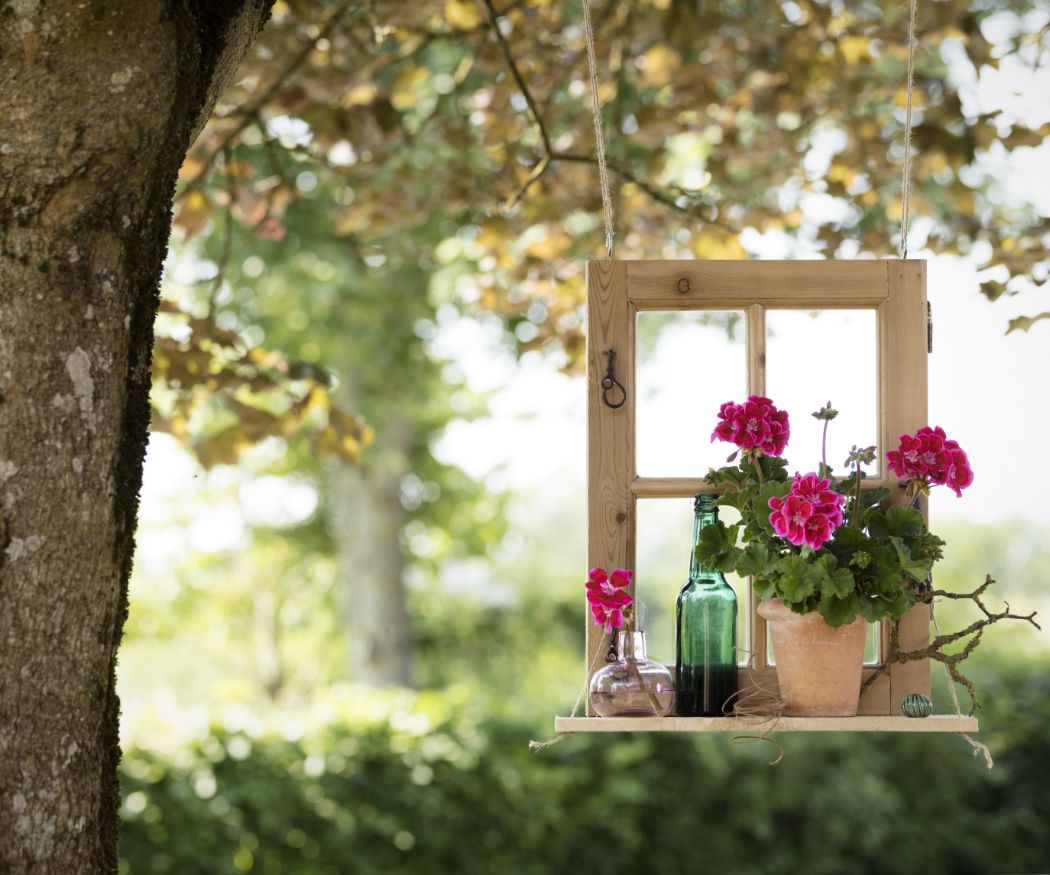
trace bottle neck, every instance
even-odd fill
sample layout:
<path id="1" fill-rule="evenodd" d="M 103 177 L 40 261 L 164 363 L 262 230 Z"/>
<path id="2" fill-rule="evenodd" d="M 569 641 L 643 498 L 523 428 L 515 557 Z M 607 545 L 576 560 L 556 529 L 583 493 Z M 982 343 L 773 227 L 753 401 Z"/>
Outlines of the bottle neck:
<path id="1" fill-rule="evenodd" d="M 700 541 L 701 533 L 704 528 L 717 522 L 718 518 L 717 508 L 702 507 L 697 509 L 695 514 L 692 538 L 692 549 L 690 559 L 690 568 L 689 575 L 691 582 L 701 578 L 707 578 L 710 583 L 721 579 L 721 574 L 715 570 L 704 567 L 699 561 L 696 554 Z"/>
<path id="2" fill-rule="evenodd" d="M 617 655 L 620 660 L 630 659 L 646 661 L 646 640 L 644 631 L 618 631 L 617 636 Z"/>

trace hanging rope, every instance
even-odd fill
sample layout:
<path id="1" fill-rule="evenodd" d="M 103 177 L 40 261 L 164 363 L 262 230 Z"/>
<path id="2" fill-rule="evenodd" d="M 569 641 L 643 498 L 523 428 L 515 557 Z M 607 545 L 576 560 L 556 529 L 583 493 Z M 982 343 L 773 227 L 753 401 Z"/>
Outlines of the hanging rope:
<path id="1" fill-rule="evenodd" d="M 576 717 L 584 698 L 587 694 L 591 677 L 600 661 L 604 660 L 607 651 L 606 636 L 603 635 L 602 639 L 589 666 L 583 685 L 580 690 L 575 703 L 570 714 L 570 719 Z M 538 751 L 560 742 L 575 733 L 569 732 L 561 732 L 551 739 L 544 741 L 530 740 L 528 747 L 532 751 Z"/>
<path id="2" fill-rule="evenodd" d="M 902 193 L 900 239 L 899 250 L 902 259 L 906 259 L 908 254 L 908 235 L 910 220 L 910 199 L 912 180 L 911 158 L 914 75 L 914 58 L 916 41 L 915 37 L 918 0 L 910 0 L 910 8 L 908 34 L 907 78 L 906 89 L 906 110 L 904 140 L 904 156 L 902 174 Z"/>
<path id="3" fill-rule="evenodd" d="M 590 77 L 591 101 L 603 212 L 607 258 L 611 260 L 614 240 L 614 220 L 611 194 L 606 162 L 605 143 L 600 111 L 597 70 L 593 29 L 590 12 L 590 0 L 582 0 L 583 24 Z"/>

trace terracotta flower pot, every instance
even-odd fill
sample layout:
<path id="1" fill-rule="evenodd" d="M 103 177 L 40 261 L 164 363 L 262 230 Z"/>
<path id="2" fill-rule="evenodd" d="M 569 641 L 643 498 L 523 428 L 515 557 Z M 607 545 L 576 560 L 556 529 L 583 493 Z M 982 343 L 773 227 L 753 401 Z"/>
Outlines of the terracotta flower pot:
<path id="1" fill-rule="evenodd" d="M 852 624 L 830 628 L 819 613 L 796 614 L 778 598 L 760 602 L 757 611 L 770 625 L 775 653 L 777 677 L 781 696 L 785 703 L 785 714 L 792 716 L 855 716 L 858 709 L 867 624 L 861 616 Z"/>

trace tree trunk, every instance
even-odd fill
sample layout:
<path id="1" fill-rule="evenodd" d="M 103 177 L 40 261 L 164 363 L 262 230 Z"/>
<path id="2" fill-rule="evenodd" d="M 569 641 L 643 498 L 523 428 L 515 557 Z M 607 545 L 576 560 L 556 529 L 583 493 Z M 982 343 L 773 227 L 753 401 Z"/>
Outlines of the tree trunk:
<path id="1" fill-rule="evenodd" d="M 0 372 L 0 872 L 99 873 L 117 871 L 119 706 L 114 687 L 115 658 L 125 616 L 143 458 L 148 430 L 152 332 L 177 170 L 222 88 L 265 20 L 272 0 L 65 0 L 10 0 L 0 5 Z"/>
<path id="2" fill-rule="evenodd" d="M 395 424 L 380 435 L 376 452 L 371 455 L 364 470 L 348 468 L 337 500 L 340 504 L 338 544 L 345 622 L 349 644 L 349 675 L 353 680 L 372 686 L 411 685 L 412 632 L 403 577 L 406 566 L 398 535 L 405 523 L 405 511 L 400 501 L 400 482 L 407 469 L 406 460 L 408 429 L 404 424 Z"/>

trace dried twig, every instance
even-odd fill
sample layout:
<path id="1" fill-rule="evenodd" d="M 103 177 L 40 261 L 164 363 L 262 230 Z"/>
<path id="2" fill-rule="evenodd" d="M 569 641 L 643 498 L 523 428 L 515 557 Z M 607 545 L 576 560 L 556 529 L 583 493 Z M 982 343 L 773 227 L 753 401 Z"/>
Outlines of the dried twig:
<path id="1" fill-rule="evenodd" d="M 1004 601 L 1004 609 L 998 612 L 990 610 L 981 598 L 995 581 L 987 574 L 985 581 L 971 593 L 955 593 L 927 588 L 920 589 L 916 596 L 917 603 L 931 605 L 935 598 L 972 601 L 983 613 L 984 617 L 955 632 L 936 635 L 926 647 L 910 651 L 901 651 L 899 647 L 899 623 L 891 628 L 889 652 L 883 665 L 865 680 L 861 690 L 868 688 L 885 670 L 888 665 L 930 659 L 944 663 L 952 680 L 965 688 L 971 700 L 971 716 L 981 707 L 972 681 L 960 671 L 959 664 L 971 655 L 980 643 L 984 630 L 995 623 L 1005 620 L 1018 620 L 1030 623 L 1037 629 L 1042 629 L 1035 619 L 1037 612 L 1024 615 L 1012 613 L 1009 604 Z M 945 651 L 946 646 L 969 637 L 961 650 L 951 653 Z"/>

